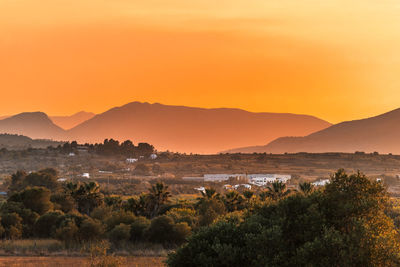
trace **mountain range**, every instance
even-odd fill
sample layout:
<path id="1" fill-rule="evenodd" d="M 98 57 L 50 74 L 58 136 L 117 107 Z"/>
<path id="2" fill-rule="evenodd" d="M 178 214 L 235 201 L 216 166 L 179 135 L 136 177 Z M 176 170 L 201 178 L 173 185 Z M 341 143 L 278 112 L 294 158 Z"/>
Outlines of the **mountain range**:
<path id="1" fill-rule="evenodd" d="M 90 112 L 81 111 L 69 116 L 48 116 L 52 122 L 58 126 L 66 130 L 70 129 L 91 118 L 97 115 L 91 112 Z M 0 116 L 0 120 L 1 120 L 12 117 L 13 116 Z"/>
<path id="2" fill-rule="evenodd" d="M 50 118 L 43 112 L 23 113 L 0 120 L 0 133 L 22 134 L 34 138 L 60 140 L 76 140 L 81 143 L 88 142 L 101 142 L 106 138 L 113 138 L 121 141 L 129 139 L 135 143 L 146 142 L 153 144 L 159 150 L 166 150 L 190 153 L 214 153 L 231 148 L 271 142 L 277 138 L 290 135 L 299 136 L 304 136 L 331 126 L 330 123 L 312 116 L 282 113 L 255 113 L 237 109 L 222 108 L 212 109 L 162 105 L 157 103 L 153 104 L 137 102 L 133 102 L 123 106 L 113 108 L 103 113 L 95 115 L 82 113 L 74 118 Z M 83 121 L 69 129 L 71 120 L 77 122 L 76 118 L 81 118 Z"/>
<path id="3" fill-rule="evenodd" d="M 263 146 L 255 146 L 238 148 L 225 151 L 231 153 L 236 153 L 240 152 L 245 153 L 261 152 L 274 153 L 286 153 L 309 152 L 313 153 L 328 152 L 348 152 L 352 153 L 358 151 L 400 154 L 400 108 L 381 115 L 365 119 L 344 122 L 337 124 L 303 137 L 281 137 Z"/>

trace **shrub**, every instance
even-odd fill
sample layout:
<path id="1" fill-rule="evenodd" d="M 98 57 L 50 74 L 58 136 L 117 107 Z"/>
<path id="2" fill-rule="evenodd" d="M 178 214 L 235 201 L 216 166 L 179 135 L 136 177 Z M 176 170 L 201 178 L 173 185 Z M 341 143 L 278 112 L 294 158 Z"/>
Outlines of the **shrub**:
<path id="1" fill-rule="evenodd" d="M 79 240 L 86 242 L 100 240 L 105 232 L 104 227 L 100 221 L 94 220 L 90 218 L 86 218 L 82 223 L 79 228 L 78 232 Z"/>
<path id="2" fill-rule="evenodd" d="M 56 235 L 55 233 L 56 238 L 64 242 L 65 243 L 67 247 L 69 247 L 73 244 L 78 242 L 78 234 L 79 228 L 78 228 L 73 220 L 71 220 L 67 222 L 67 223 L 56 230 Z"/>
<path id="3" fill-rule="evenodd" d="M 186 222 L 181 222 L 176 224 L 175 224 L 173 228 L 174 238 L 174 243 L 179 245 L 185 242 L 187 238 L 191 233 L 191 229 Z"/>
<path id="4" fill-rule="evenodd" d="M 187 224 L 186 222 L 175 224 L 171 217 L 163 215 L 153 219 L 146 233 L 147 237 L 148 237 L 149 241 L 157 243 L 165 244 L 169 243 L 176 244 L 180 244 L 184 242 L 191 232 L 191 228 Z"/>
<path id="5" fill-rule="evenodd" d="M 173 235 L 174 229 L 173 230 L 174 224 L 174 222 L 171 217 L 164 215 L 157 217 L 152 220 L 150 226 L 147 231 L 146 234 L 149 240 L 149 241 L 157 243 L 166 243 L 174 239 Z"/>
<path id="6" fill-rule="evenodd" d="M 50 212 L 43 215 L 36 221 L 34 229 L 35 229 L 35 235 L 42 238 L 55 237 L 55 232 L 57 228 L 59 220 L 63 214 L 61 211 L 57 211 L 53 212 Z"/>
<path id="7" fill-rule="evenodd" d="M 115 211 L 111 213 L 111 214 L 105 222 L 107 226 L 107 230 L 109 231 L 113 229 L 116 226 L 122 223 L 125 224 L 129 225 L 133 223 L 136 217 L 135 216 L 132 212 L 121 210 L 117 211 Z"/>
<path id="8" fill-rule="evenodd" d="M 128 225 L 121 223 L 113 228 L 109 234 L 109 240 L 115 244 L 117 244 L 120 242 L 124 243 L 124 242 L 129 240 L 130 236 L 130 225 Z"/>
<path id="9" fill-rule="evenodd" d="M 133 241 L 142 241 L 144 238 L 145 233 L 148 228 L 150 225 L 151 221 L 145 217 L 141 216 L 137 217 L 136 217 L 134 221 L 131 225 L 130 234 L 130 239 Z"/>
<path id="10" fill-rule="evenodd" d="M 196 224 L 196 219 L 197 221 L 196 215 L 196 211 L 192 209 L 184 208 L 173 208 L 166 213 L 166 215 L 172 217 L 175 223 L 187 222 L 186 223 L 190 226 L 192 226 Z"/>

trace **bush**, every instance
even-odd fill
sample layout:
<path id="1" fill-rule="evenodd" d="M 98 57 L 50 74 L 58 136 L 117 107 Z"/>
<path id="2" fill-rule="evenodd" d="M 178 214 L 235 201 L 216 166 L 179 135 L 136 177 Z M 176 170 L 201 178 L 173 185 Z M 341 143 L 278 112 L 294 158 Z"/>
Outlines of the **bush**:
<path id="1" fill-rule="evenodd" d="M 62 241 L 66 244 L 67 247 L 69 247 L 73 244 L 78 242 L 78 234 L 79 228 L 78 228 L 73 220 L 72 220 L 70 221 L 69 221 L 64 225 L 56 230 L 56 238 Z"/>
<path id="2" fill-rule="evenodd" d="M 141 216 L 137 217 L 136 217 L 134 221 L 131 225 L 130 234 L 130 239 L 133 241 L 143 241 L 144 239 L 145 232 L 146 232 L 151 223 L 151 221 L 145 217 Z"/>
<path id="3" fill-rule="evenodd" d="M 166 244 L 169 243 L 176 244 L 180 244 L 184 242 L 190 233 L 191 231 L 190 227 L 185 222 L 181 223 L 175 224 L 171 217 L 166 215 L 162 215 L 153 219 L 146 233 L 149 241 L 156 243 Z"/>
<path id="4" fill-rule="evenodd" d="M 186 208 L 173 208 L 166 213 L 166 215 L 172 217 L 175 223 L 177 223 L 186 222 L 191 227 L 197 223 L 196 212 L 195 210 Z"/>
<path id="5" fill-rule="evenodd" d="M 78 234 L 79 238 L 79 240 L 86 242 L 100 240 L 105 232 L 104 227 L 101 222 L 94 220 L 90 218 L 86 218 L 82 223 L 79 228 Z"/>
<path id="6" fill-rule="evenodd" d="M 164 215 L 157 217 L 152 220 L 150 226 L 146 232 L 146 236 L 147 236 L 149 241 L 157 243 L 165 243 L 169 242 L 174 239 L 173 233 L 174 231 L 173 226 L 174 228 L 174 222 L 171 217 Z"/>
<path id="7" fill-rule="evenodd" d="M 129 240 L 130 236 L 130 229 L 131 231 L 130 225 L 127 225 L 122 223 L 114 227 L 109 234 L 109 238 L 112 243 L 117 244 L 120 242 L 124 243 L 124 242 Z"/>
<path id="8" fill-rule="evenodd" d="M 43 215 L 36 221 L 34 229 L 35 229 L 35 235 L 42 238 L 55 237 L 55 233 L 60 219 L 63 214 L 61 211 L 56 211 L 54 212 L 50 212 Z"/>
<path id="9" fill-rule="evenodd" d="M 191 233 L 191 229 L 186 222 L 181 222 L 176 224 L 175 224 L 173 229 L 174 235 L 174 239 L 173 241 L 174 243 L 179 245 L 185 242 L 187 238 Z"/>
<path id="10" fill-rule="evenodd" d="M 105 222 L 107 226 L 107 231 L 109 231 L 113 229 L 116 226 L 122 223 L 128 225 L 132 224 L 135 220 L 136 217 L 135 216 L 132 212 L 121 210 L 117 211 L 115 211 L 111 213 L 111 215 L 107 218 Z"/>

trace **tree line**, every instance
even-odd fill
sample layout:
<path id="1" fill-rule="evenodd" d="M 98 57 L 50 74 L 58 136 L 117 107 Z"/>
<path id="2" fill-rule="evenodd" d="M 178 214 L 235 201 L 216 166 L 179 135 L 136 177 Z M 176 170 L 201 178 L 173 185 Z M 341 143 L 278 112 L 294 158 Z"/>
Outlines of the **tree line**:
<path id="1" fill-rule="evenodd" d="M 76 153 L 80 150 L 77 148 L 85 148 L 90 153 L 95 153 L 100 155 L 109 156 L 121 156 L 138 158 L 142 156 L 147 157 L 155 152 L 154 146 L 147 143 L 138 143 L 138 145 L 134 145 L 132 141 L 128 140 L 120 143 L 119 140 L 109 139 L 105 139 L 102 143 L 88 144 L 79 145 L 76 141 L 67 142 L 57 147 L 58 150 L 64 153 Z"/>

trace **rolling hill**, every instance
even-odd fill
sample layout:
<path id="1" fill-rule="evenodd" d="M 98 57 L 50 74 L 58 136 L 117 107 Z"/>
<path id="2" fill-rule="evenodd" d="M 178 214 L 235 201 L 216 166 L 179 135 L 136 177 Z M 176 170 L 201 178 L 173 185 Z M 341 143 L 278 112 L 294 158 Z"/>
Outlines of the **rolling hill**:
<path id="1" fill-rule="evenodd" d="M 325 152 L 348 152 L 352 153 L 357 151 L 387 153 L 400 154 L 400 108 L 390 112 L 374 117 L 359 120 L 343 122 L 332 126 L 304 137 L 282 137 L 275 140 L 264 146 L 246 147 L 230 150 L 231 153 L 238 152 L 245 152 L 249 153 L 254 152 L 281 153 L 312 152 L 316 153 Z"/>
<path id="2" fill-rule="evenodd" d="M 86 121 L 68 131 L 69 140 L 75 139 L 81 142 L 100 142 L 107 138 L 122 140 L 129 139 L 136 143 L 141 142 L 148 142 L 152 144 L 159 150 L 167 150 L 191 153 L 215 153 L 233 147 L 243 146 L 249 144 L 257 144 L 269 142 L 279 137 L 288 135 L 303 136 L 330 126 L 331 124 L 312 116 L 278 113 L 253 113 L 238 109 L 230 109 L 226 108 L 210 109 L 163 105 L 157 103 L 153 104 L 136 102 L 132 102 L 124 106 L 113 108 Z"/>

